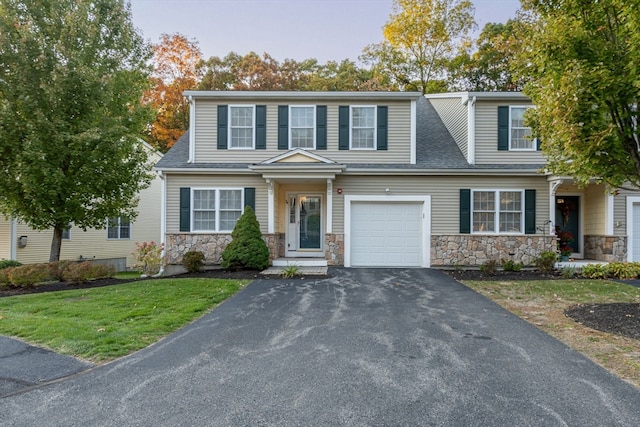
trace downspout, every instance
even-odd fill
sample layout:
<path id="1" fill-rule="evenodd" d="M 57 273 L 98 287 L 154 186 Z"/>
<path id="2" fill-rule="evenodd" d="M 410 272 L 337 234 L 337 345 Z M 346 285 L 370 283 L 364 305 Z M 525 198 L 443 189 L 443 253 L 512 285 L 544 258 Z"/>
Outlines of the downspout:
<path id="1" fill-rule="evenodd" d="M 161 208 L 160 213 L 161 217 L 160 220 L 161 228 L 160 233 L 161 231 L 160 241 L 162 246 L 161 259 L 164 260 L 166 255 L 166 183 L 165 178 L 162 171 L 157 171 L 158 176 L 161 181 Z M 162 262 L 160 267 L 159 272 L 151 277 L 161 277 L 164 272 L 164 262 Z"/>
<path id="2" fill-rule="evenodd" d="M 467 160 L 470 165 L 475 165 L 475 106 L 477 99 L 476 95 L 467 101 L 467 119 L 468 123 L 467 136 Z"/>
<path id="3" fill-rule="evenodd" d="M 10 245 L 10 259 L 13 260 L 17 261 L 17 220 L 15 219 L 11 219 L 10 224 L 10 239 L 9 237 Z"/>
<path id="4" fill-rule="evenodd" d="M 195 159 L 195 101 L 191 95 L 188 95 L 188 101 L 190 106 L 189 127 L 189 154 L 188 163 L 194 163 Z"/>

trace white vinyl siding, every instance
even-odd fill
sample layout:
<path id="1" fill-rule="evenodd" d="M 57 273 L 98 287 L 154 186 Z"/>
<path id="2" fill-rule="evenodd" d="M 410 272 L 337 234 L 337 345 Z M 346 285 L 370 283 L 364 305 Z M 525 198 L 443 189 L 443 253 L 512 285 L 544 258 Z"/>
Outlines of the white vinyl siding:
<path id="1" fill-rule="evenodd" d="M 264 179 L 259 176 L 253 175 L 189 175 L 169 174 L 165 176 L 166 182 L 166 232 L 169 234 L 180 233 L 179 228 L 180 211 L 179 207 L 180 193 L 180 188 L 185 187 L 196 188 L 200 189 L 205 188 L 209 189 L 222 188 L 232 185 L 234 189 L 243 189 L 248 187 L 255 188 L 255 213 L 263 233 L 267 233 L 267 202 L 268 190 Z"/>
<path id="2" fill-rule="evenodd" d="M 343 105 L 371 105 L 371 102 L 360 104 L 345 100 L 345 102 L 318 102 L 318 105 L 327 105 L 327 150 L 313 151 L 338 163 L 411 164 L 411 143 L 413 136 L 411 130 L 412 119 L 411 114 L 411 101 L 399 101 L 383 100 L 376 103 L 388 106 L 388 150 L 338 150 L 338 106 Z M 229 100 L 222 99 L 218 101 L 210 100 L 196 99 L 195 120 L 196 124 L 195 135 L 195 163 L 257 163 L 284 153 L 277 148 L 278 136 L 278 105 L 294 104 L 285 100 L 279 102 L 254 102 L 266 106 L 266 150 L 217 150 L 217 105 L 226 104 Z"/>
<path id="3" fill-rule="evenodd" d="M 521 150 L 499 151 L 497 147 L 498 145 L 498 106 L 505 105 L 505 102 L 477 100 L 475 120 L 476 125 L 475 144 L 475 160 L 477 165 L 486 164 L 536 164 L 544 165 L 546 161 L 541 151 L 533 150 Z"/>
<path id="4" fill-rule="evenodd" d="M 454 139 L 463 154 L 467 157 L 468 142 L 467 119 L 467 106 L 462 103 L 460 96 L 449 98 L 434 98 L 428 99 L 440 117 L 447 129 Z"/>

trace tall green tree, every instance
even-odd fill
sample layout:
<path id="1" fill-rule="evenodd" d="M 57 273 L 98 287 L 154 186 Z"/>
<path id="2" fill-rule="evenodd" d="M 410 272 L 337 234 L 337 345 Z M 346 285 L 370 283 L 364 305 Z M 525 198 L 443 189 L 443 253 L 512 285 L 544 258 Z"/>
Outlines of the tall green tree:
<path id="1" fill-rule="evenodd" d="M 584 0 L 523 0 L 525 28 L 520 36 L 524 43 L 523 53 L 519 59 L 520 74 L 530 79 L 523 90 L 537 106 L 529 116 L 530 123 L 537 135 L 542 138 L 542 148 L 549 160 L 548 167 L 553 174 L 572 176 L 578 183 L 585 184 L 592 179 L 617 187 L 629 184 L 636 188 L 640 186 L 640 167 L 638 113 L 640 86 L 640 0 L 600 0 L 596 2 Z"/>
<path id="2" fill-rule="evenodd" d="M 462 50 L 450 64 L 449 71 L 450 87 L 454 90 L 477 91 L 518 91 L 522 90 L 524 82 L 516 77 L 512 69 L 512 65 L 521 48 L 521 43 L 516 34 L 516 30 L 519 24 L 518 20 L 509 20 L 505 23 L 487 23 L 474 44 L 473 52 Z"/>
<path id="3" fill-rule="evenodd" d="M 138 139 L 151 119 L 148 109 L 141 106 L 142 95 L 149 82 L 148 62 L 150 51 L 132 25 L 129 6 L 120 0 L 0 0 L 0 213 L 22 220 L 35 229 L 54 229 L 50 259 L 59 260 L 62 232 L 71 223 L 82 228 L 103 228 L 110 217 L 136 218 L 137 192 L 151 181 L 147 157 Z"/>
<path id="4" fill-rule="evenodd" d="M 392 13 L 389 20 L 384 27 L 384 42 L 368 46 L 364 49 L 361 59 L 372 66 L 376 72 L 389 75 L 394 83 L 404 90 L 416 90 L 426 93 L 446 89 L 442 82 L 446 80 L 449 64 L 461 48 L 466 48 L 470 43 L 467 37 L 468 33 L 475 28 L 473 4 L 468 0 L 394 0 Z"/>

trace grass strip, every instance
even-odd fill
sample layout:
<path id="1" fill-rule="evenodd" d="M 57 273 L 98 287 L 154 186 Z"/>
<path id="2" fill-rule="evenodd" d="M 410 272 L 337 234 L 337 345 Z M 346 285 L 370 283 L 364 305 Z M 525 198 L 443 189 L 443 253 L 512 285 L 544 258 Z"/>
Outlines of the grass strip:
<path id="1" fill-rule="evenodd" d="M 178 278 L 140 281 L 112 286 L 26 295 L 0 298 L 0 334 L 20 338 L 31 344 L 45 347 L 57 352 L 96 362 L 105 362 L 144 348 L 206 313 L 246 285 L 250 281 L 195 278 Z"/>

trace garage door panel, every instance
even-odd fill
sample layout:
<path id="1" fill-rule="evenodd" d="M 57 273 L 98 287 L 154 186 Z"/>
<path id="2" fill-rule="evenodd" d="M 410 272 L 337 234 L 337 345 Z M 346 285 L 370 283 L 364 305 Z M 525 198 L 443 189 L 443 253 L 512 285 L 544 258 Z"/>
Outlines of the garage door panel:
<path id="1" fill-rule="evenodd" d="M 390 203 L 362 202 L 354 202 L 351 206 L 351 265 L 356 266 L 422 266 L 422 213 L 423 203 L 395 202 Z"/>

